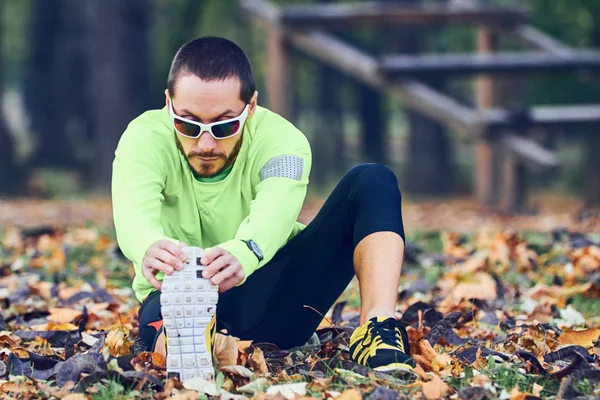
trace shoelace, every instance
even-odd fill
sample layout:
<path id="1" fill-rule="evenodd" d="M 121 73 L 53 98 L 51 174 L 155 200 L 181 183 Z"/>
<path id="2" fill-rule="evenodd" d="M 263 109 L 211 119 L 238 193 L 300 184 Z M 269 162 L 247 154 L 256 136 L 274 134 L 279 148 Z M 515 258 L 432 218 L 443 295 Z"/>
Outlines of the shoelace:
<path id="1" fill-rule="evenodd" d="M 378 335 L 382 338 L 382 342 L 394 346 L 400 346 L 404 351 L 404 346 L 399 329 L 397 327 L 397 322 L 392 319 L 387 319 L 381 322 L 376 321 L 371 323 L 366 334 L 362 340 L 362 344 L 365 346 L 370 346 L 375 336 Z"/>

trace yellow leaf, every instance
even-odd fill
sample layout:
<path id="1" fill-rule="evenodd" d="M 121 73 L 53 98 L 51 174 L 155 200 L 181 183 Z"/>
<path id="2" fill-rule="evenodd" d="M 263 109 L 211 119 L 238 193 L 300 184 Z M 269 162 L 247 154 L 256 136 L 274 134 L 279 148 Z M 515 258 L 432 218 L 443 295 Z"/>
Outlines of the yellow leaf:
<path id="1" fill-rule="evenodd" d="M 427 400 L 438 400 L 442 398 L 446 393 L 449 389 L 449 387 L 438 375 L 434 375 L 433 379 L 429 382 L 425 382 L 422 387 L 423 393 Z"/>
<path id="2" fill-rule="evenodd" d="M 559 338 L 559 341 L 561 345 L 567 344 L 578 345 L 588 348 L 593 347 L 593 342 L 597 341 L 600 337 L 600 328 L 589 328 L 582 330 L 567 330 L 563 331 Z"/>
<path id="3" fill-rule="evenodd" d="M 109 332 L 106 339 L 105 346 L 107 346 L 111 355 L 117 357 L 129 353 L 131 347 L 131 343 L 126 341 L 126 334 L 120 329 L 116 329 Z"/>

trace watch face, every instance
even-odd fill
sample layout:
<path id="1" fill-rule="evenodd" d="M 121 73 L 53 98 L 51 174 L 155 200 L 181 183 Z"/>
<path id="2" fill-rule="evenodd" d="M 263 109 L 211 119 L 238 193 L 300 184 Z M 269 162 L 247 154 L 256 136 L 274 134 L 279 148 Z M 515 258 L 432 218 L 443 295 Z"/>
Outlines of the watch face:
<path id="1" fill-rule="evenodd" d="M 259 260 L 262 260 L 263 257 L 262 252 L 260 248 L 254 241 L 250 240 L 246 242 L 250 248 L 255 254 Z"/>

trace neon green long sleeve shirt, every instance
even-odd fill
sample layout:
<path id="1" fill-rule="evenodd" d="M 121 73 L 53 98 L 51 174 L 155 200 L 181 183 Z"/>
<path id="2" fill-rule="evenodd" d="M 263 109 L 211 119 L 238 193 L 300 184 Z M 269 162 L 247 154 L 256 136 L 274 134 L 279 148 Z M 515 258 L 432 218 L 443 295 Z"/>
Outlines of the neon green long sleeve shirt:
<path id="1" fill-rule="evenodd" d="M 270 260 L 278 250 L 305 227 L 297 219 L 305 197 L 312 160 L 309 143 L 302 133 L 282 117 L 262 107 L 257 107 L 255 114 L 246 121 L 243 132 L 243 144 L 231 171 L 224 180 L 209 183 L 196 181 L 186 158 L 177 148 L 174 130 L 166 108 L 148 111 L 131 122 L 121 137 L 116 150 L 113 164 L 112 187 L 113 214 L 118 243 L 124 254 L 134 264 L 135 274 L 133 286 L 137 299 L 141 302 L 154 289 L 142 275 L 141 266 L 148 248 L 158 240 L 165 239 L 207 249 L 216 246 L 223 248 L 238 259 L 247 277 Z M 257 258 L 242 240 L 251 240 L 257 243 L 263 252 L 263 259 L 260 263 Z M 162 279 L 160 272 L 156 278 Z"/>

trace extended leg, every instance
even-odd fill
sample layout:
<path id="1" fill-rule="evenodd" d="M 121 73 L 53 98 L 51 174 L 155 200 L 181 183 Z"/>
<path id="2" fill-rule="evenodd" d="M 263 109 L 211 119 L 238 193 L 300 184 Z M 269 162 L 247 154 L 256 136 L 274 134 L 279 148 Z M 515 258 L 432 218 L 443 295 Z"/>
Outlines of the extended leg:
<path id="1" fill-rule="evenodd" d="M 370 234 L 359 243 L 354 252 L 354 261 L 355 271 L 359 281 L 361 304 L 361 316 L 360 321 L 361 325 L 373 317 L 394 317 L 404 249 L 404 242 L 401 236 L 394 232 L 384 231 Z"/>

